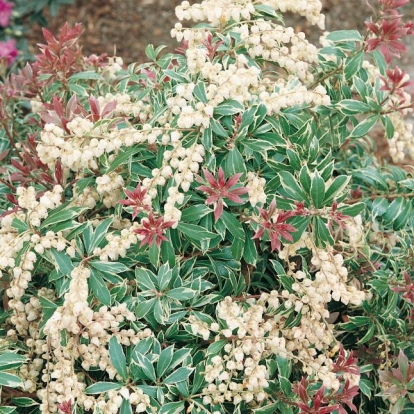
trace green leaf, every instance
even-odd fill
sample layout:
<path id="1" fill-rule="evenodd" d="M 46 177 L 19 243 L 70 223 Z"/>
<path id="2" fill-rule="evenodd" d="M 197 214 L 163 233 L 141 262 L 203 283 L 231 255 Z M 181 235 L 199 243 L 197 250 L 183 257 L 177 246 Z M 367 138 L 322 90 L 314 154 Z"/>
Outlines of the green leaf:
<path id="1" fill-rule="evenodd" d="M 16 413 L 16 409 L 15 407 L 7 406 L 0 406 L 0 414 L 12 414 Z"/>
<path id="2" fill-rule="evenodd" d="M 374 336 L 375 330 L 375 324 L 373 323 L 372 322 L 364 336 L 360 339 L 358 340 L 358 344 L 363 344 L 367 342 Z"/>
<path id="3" fill-rule="evenodd" d="M 13 352 L 9 352 L 7 351 L 0 354 L 0 371 L 2 371 L 12 369 L 19 367 L 26 361 L 26 357 L 23 356 Z"/>
<path id="4" fill-rule="evenodd" d="M 169 367 L 168 371 L 173 369 L 180 364 L 189 357 L 191 353 L 191 349 L 187 348 L 181 348 L 176 351 L 173 356 L 172 361 Z"/>
<path id="5" fill-rule="evenodd" d="M 78 80 L 101 80 L 102 78 L 102 76 L 98 73 L 94 71 L 86 71 L 82 72 L 79 72 L 74 74 L 69 77 L 69 82 L 75 81 Z"/>
<path id="6" fill-rule="evenodd" d="M 349 58 L 347 58 L 345 63 L 344 72 L 346 79 L 349 80 L 360 70 L 364 61 L 365 56 L 365 52 L 364 51 L 360 51 L 353 56 Z M 364 98 L 364 96 L 361 97 Z"/>
<path id="7" fill-rule="evenodd" d="M 280 386 L 284 394 L 288 396 L 292 394 L 292 385 L 288 378 L 287 378 L 283 376 L 279 376 L 279 380 Z"/>
<path id="8" fill-rule="evenodd" d="M 197 204 L 199 205 L 194 205 L 187 208 L 182 211 L 181 221 L 186 222 L 197 222 L 203 217 L 213 211 L 212 209 L 203 204 Z"/>
<path id="9" fill-rule="evenodd" d="M 205 363 L 206 362 L 202 361 L 200 363 L 196 364 L 193 379 L 191 383 L 192 387 L 191 388 L 192 393 L 195 394 L 199 392 L 206 383 L 205 378 Z"/>
<path id="10" fill-rule="evenodd" d="M 252 238 L 253 235 L 250 229 L 247 229 L 245 226 L 246 236 L 243 257 L 246 262 L 247 263 L 253 266 L 255 266 L 258 259 L 258 257 L 256 247 L 253 239 Z"/>
<path id="11" fill-rule="evenodd" d="M 179 287 L 170 290 L 165 293 L 165 295 L 169 298 L 181 301 L 189 300 L 193 298 L 197 292 L 194 290 L 189 288 L 183 287 Z"/>
<path id="12" fill-rule="evenodd" d="M 262 152 L 270 150 L 274 148 L 275 144 L 271 142 L 265 140 L 259 139 L 246 139 L 242 141 L 240 141 L 244 146 L 252 151 L 257 152 Z"/>
<path id="13" fill-rule="evenodd" d="M 240 130 L 244 130 L 247 132 L 249 128 L 253 125 L 255 120 L 255 116 L 258 110 L 258 106 L 254 105 L 246 109 L 243 113 L 241 118 L 241 122 L 239 128 L 239 132 L 240 134 Z"/>
<path id="14" fill-rule="evenodd" d="M 396 403 L 393 404 L 390 411 L 390 414 L 400 414 L 402 411 L 404 407 L 406 402 L 406 398 L 404 396 L 400 396 L 397 400 Z"/>
<path id="15" fill-rule="evenodd" d="M 110 225 L 112 224 L 113 218 L 109 218 L 104 220 L 98 225 L 93 233 L 89 246 L 85 246 L 89 254 L 92 254 L 96 247 L 100 246 L 99 245 L 104 239 L 108 231 Z"/>
<path id="16" fill-rule="evenodd" d="M 120 413 L 118 414 L 130 414 L 134 413 L 132 411 L 131 403 L 127 400 L 123 399 L 120 409 Z"/>
<path id="17" fill-rule="evenodd" d="M 84 87 L 83 86 L 72 83 L 69 83 L 68 85 L 68 89 L 75 94 L 79 96 L 87 96 L 88 94 L 87 89 Z"/>
<path id="18" fill-rule="evenodd" d="M 182 368 L 179 368 L 168 376 L 168 377 L 163 380 L 164 385 L 172 385 L 178 382 L 185 381 L 191 374 L 193 372 L 194 368 L 181 367 Z"/>
<path id="19" fill-rule="evenodd" d="M 158 247 L 158 246 L 155 240 L 154 240 L 151 245 L 148 252 L 148 256 L 151 264 L 156 268 L 159 266 L 160 256 L 160 247 Z"/>
<path id="20" fill-rule="evenodd" d="M 231 249 L 233 257 L 235 260 L 240 261 L 243 255 L 245 245 L 245 241 L 241 239 L 235 237 L 231 245 Z"/>
<path id="21" fill-rule="evenodd" d="M 40 326 L 40 329 L 42 329 L 46 323 L 54 313 L 58 306 L 57 304 L 44 297 L 40 296 L 39 297 L 39 302 L 42 309 L 42 313 L 43 317 L 42 318 L 42 322 Z"/>
<path id="22" fill-rule="evenodd" d="M 324 203 L 325 193 L 325 182 L 321 176 L 319 175 L 318 171 L 315 171 L 315 175 L 312 179 L 310 192 L 313 203 L 316 208 L 320 208 L 323 207 Z"/>
<path id="23" fill-rule="evenodd" d="M 106 174 L 108 174 L 113 171 L 117 169 L 120 166 L 129 162 L 136 153 L 140 151 L 140 147 L 136 145 L 133 146 L 128 148 L 123 147 L 123 150 L 119 152 L 117 156 L 114 158 L 110 164 L 109 168 L 107 169 Z"/>
<path id="24" fill-rule="evenodd" d="M 292 167 L 294 171 L 298 171 L 300 170 L 302 165 L 301 163 L 301 159 L 296 151 L 293 150 L 289 148 L 286 151 L 289 161 L 290 166 Z"/>
<path id="25" fill-rule="evenodd" d="M 19 233 L 23 233 L 28 230 L 28 225 L 24 222 L 21 220 L 17 218 L 13 218 L 11 225 L 12 228 L 16 229 Z"/>
<path id="26" fill-rule="evenodd" d="M 174 345 L 171 345 L 163 350 L 160 354 L 157 364 L 157 372 L 158 378 L 160 378 L 167 372 L 168 368 L 171 364 L 174 351 Z"/>
<path id="27" fill-rule="evenodd" d="M 385 198 L 377 198 L 373 201 L 372 206 L 372 212 L 373 218 L 380 217 L 384 215 L 387 211 L 389 206 L 389 201 Z"/>
<path id="28" fill-rule="evenodd" d="M 0 386 L 5 386 L 13 388 L 23 386 L 23 381 L 17 376 L 16 375 L 5 372 L 0 372 Z"/>
<path id="29" fill-rule="evenodd" d="M 139 366 L 142 370 L 145 375 L 154 382 L 157 380 L 155 372 L 154 367 L 149 359 L 145 356 L 140 354 L 136 354 L 137 361 Z"/>
<path id="30" fill-rule="evenodd" d="M 225 162 L 224 168 L 225 172 L 227 175 L 229 177 L 237 173 L 240 173 L 245 174 L 246 172 L 246 166 L 244 158 L 236 147 L 235 147 L 230 151 L 228 153 Z M 241 178 L 243 179 L 243 175 Z"/>
<path id="31" fill-rule="evenodd" d="M 162 243 L 161 246 L 161 254 L 162 262 L 164 263 L 168 263 L 170 267 L 174 267 L 175 263 L 176 256 L 175 253 L 175 247 L 171 241 L 171 233 L 170 229 L 167 229 L 166 234 L 168 241 Z"/>
<path id="32" fill-rule="evenodd" d="M 64 252 L 60 252 L 55 249 L 56 248 L 51 248 L 51 252 L 56 262 L 58 270 L 64 275 L 70 275 L 72 271 L 74 268 L 74 266 L 69 255 Z"/>
<path id="33" fill-rule="evenodd" d="M 228 133 L 223 127 L 219 121 L 213 118 L 210 121 L 210 125 L 212 132 L 213 132 L 218 136 L 227 139 L 229 135 Z"/>
<path id="34" fill-rule="evenodd" d="M 350 136 L 351 139 L 355 138 L 359 138 L 365 136 L 377 123 L 379 119 L 379 115 L 377 114 L 373 114 L 365 119 L 356 126 L 351 133 Z"/>
<path id="35" fill-rule="evenodd" d="M 170 305 L 170 301 L 164 298 L 158 298 L 155 302 L 153 314 L 155 320 L 161 325 L 165 325 L 169 318 L 171 313 Z"/>
<path id="36" fill-rule="evenodd" d="M 347 206 L 341 206 L 341 207 L 337 209 L 342 212 L 343 215 L 348 215 L 352 217 L 354 217 L 361 213 L 365 208 L 366 207 L 365 203 L 362 202 Z"/>
<path id="37" fill-rule="evenodd" d="M 365 113 L 370 112 L 370 109 L 371 110 L 369 105 L 363 102 L 355 100 L 350 99 L 346 99 L 341 101 L 340 101 L 338 105 L 338 108 L 343 114 L 348 115 L 353 115 Z"/>
<path id="38" fill-rule="evenodd" d="M 323 204 L 325 205 L 329 204 L 342 194 L 341 194 L 346 188 L 351 178 L 350 176 L 340 175 L 341 176 L 337 176 L 329 186 L 327 190 L 326 189 L 325 198 Z"/>
<path id="39" fill-rule="evenodd" d="M 12 397 L 12 401 L 16 406 L 23 407 L 29 407 L 39 405 L 39 402 L 36 401 L 31 398 L 25 397 Z"/>
<path id="40" fill-rule="evenodd" d="M 218 105 L 214 110 L 214 114 L 217 115 L 234 115 L 243 111 L 244 110 L 244 106 L 237 101 L 233 100 L 227 100 Z"/>
<path id="41" fill-rule="evenodd" d="M 204 130 L 202 136 L 202 142 L 206 150 L 209 152 L 212 150 L 213 146 L 213 139 L 212 128 L 210 127 L 208 128 L 204 128 Z M 227 138 L 227 133 L 226 136 Z"/>
<path id="42" fill-rule="evenodd" d="M 254 6 L 255 10 L 267 16 L 269 16 L 279 20 L 281 19 L 281 16 L 276 12 L 274 7 L 270 5 L 262 4 L 255 4 Z"/>
<path id="43" fill-rule="evenodd" d="M 386 61 L 383 54 L 380 50 L 375 50 L 370 54 L 373 59 L 378 67 L 378 68 L 383 76 L 384 74 L 385 76 L 386 70 L 389 66 Z"/>
<path id="44" fill-rule="evenodd" d="M 145 49 L 145 53 L 148 58 L 153 61 L 155 61 L 157 56 L 155 52 L 154 47 L 152 44 L 149 44 Z"/>
<path id="45" fill-rule="evenodd" d="M 173 70 L 165 69 L 167 70 L 163 70 L 163 73 L 167 76 L 176 81 L 182 83 L 188 83 L 189 81 L 186 77 L 179 73 Z"/>
<path id="46" fill-rule="evenodd" d="M 389 223 L 392 223 L 394 230 L 401 230 L 407 223 L 412 213 L 412 209 L 411 200 L 408 200 L 403 197 L 398 197 L 392 201 L 383 217 L 384 220 Z"/>
<path id="47" fill-rule="evenodd" d="M 314 136 L 309 146 L 308 161 L 309 164 L 313 163 L 316 159 L 319 154 L 319 140 Z"/>
<path id="48" fill-rule="evenodd" d="M 314 222 L 314 233 L 317 245 L 324 248 L 325 247 L 329 245 L 333 245 L 334 244 L 334 240 L 327 225 L 327 224 L 326 220 L 321 218 L 322 217 L 315 216 L 313 220 Z"/>
<path id="49" fill-rule="evenodd" d="M 283 189 L 285 190 L 289 197 L 296 201 L 307 201 L 307 196 L 303 189 L 299 186 L 296 179 L 290 172 L 286 171 L 282 171 L 279 173 Z"/>
<path id="50" fill-rule="evenodd" d="M 282 357 L 278 355 L 276 357 L 276 361 L 278 369 L 279 375 L 283 377 L 289 378 L 291 371 L 290 363 L 288 359 Z"/>
<path id="51" fill-rule="evenodd" d="M 95 261 L 91 261 L 90 263 L 92 267 L 104 273 L 107 273 L 116 275 L 120 273 L 125 272 L 130 270 L 128 267 L 123 264 L 119 262 L 115 262 Z"/>
<path id="52" fill-rule="evenodd" d="M 170 282 L 173 275 L 173 273 L 168 264 L 164 264 L 159 268 L 158 273 L 158 283 L 159 289 L 160 291 L 164 291 L 168 286 Z"/>
<path id="53" fill-rule="evenodd" d="M 220 341 L 216 341 L 210 344 L 207 349 L 207 355 L 215 355 L 217 354 L 223 349 L 227 342 L 225 341 L 227 340 L 218 340 Z"/>
<path id="54" fill-rule="evenodd" d="M 157 300 L 156 298 L 152 298 L 148 300 L 138 303 L 135 310 L 135 316 L 139 319 L 144 318 L 154 307 Z"/>
<path id="55" fill-rule="evenodd" d="M 382 117 L 381 115 L 381 121 L 383 124 L 385 129 L 386 135 L 388 139 L 392 139 L 394 135 L 395 131 L 394 125 L 389 116 L 387 116 L 383 115 Z"/>
<path id="56" fill-rule="evenodd" d="M 144 290 L 142 291 L 149 290 L 158 290 L 158 282 L 157 278 L 154 273 L 144 268 L 140 268 L 136 267 L 135 270 L 135 276 L 139 289 Z"/>
<path id="57" fill-rule="evenodd" d="M 273 403 L 269 405 L 267 405 L 267 406 L 255 409 L 253 411 L 254 414 L 273 414 L 279 412 L 279 403 Z"/>
<path id="58" fill-rule="evenodd" d="M 100 394 L 113 390 L 117 390 L 119 389 L 124 385 L 113 382 L 97 382 L 92 385 L 86 388 L 85 391 L 86 394 Z"/>
<path id="59" fill-rule="evenodd" d="M 327 39 L 334 42 L 339 42 L 358 41 L 363 41 L 364 39 L 362 35 L 356 30 L 340 30 L 329 33 L 327 36 Z"/>
<path id="60" fill-rule="evenodd" d="M 226 211 L 223 211 L 221 218 L 220 218 L 224 223 L 229 232 L 236 238 L 243 240 L 245 239 L 245 235 L 242 224 L 240 222 L 234 215 Z"/>
<path id="61" fill-rule="evenodd" d="M 78 223 L 79 225 L 67 234 L 65 237 L 67 240 L 71 240 L 77 236 L 78 235 L 82 234 L 85 229 L 87 228 L 89 223 L 87 222 L 81 223 L 83 224 Z"/>
<path id="62" fill-rule="evenodd" d="M 299 175 L 299 179 L 300 183 L 304 190 L 308 193 L 310 193 L 311 183 L 311 179 L 310 172 L 307 166 L 305 164 L 301 169 Z"/>
<path id="63" fill-rule="evenodd" d="M 185 412 L 185 406 L 184 401 L 180 401 L 176 402 L 170 402 L 162 405 L 159 411 L 157 412 L 160 414 L 181 414 Z"/>
<path id="64" fill-rule="evenodd" d="M 194 240 L 199 241 L 207 239 L 211 239 L 217 236 L 217 234 L 211 232 L 206 230 L 205 228 L 197 225 L 180 222 L 177 227 L 177 229 L 181 231 L 184 235 Z"/>
<path id="65" fill-rule="evenodd" d="M 105 282 L 99 273 L 91 267 L 91 272 L 88 281 L 89 286 L 93 293 L 96 298 L 103 304 L 107 306 L 111 306 L 111 296 L 108 288 Z"/>
<path id="66" fill-rule="evenodd" d="M 128 377 L 126 362 L 126 358 L 123 350 L 116 337 L 112 336 L 109 342 L 109 354 L 110 360 L 112 364 L 117 371 L 120 376 L 121 376 L 125 381 Z"/>
<path id="67" fill-rule="evenodd" d="M 70 220 L 80 215 L 83 211 L 87 210 L 87 208 L 79 207 L 73 207 L 71 208 L 66 210 L 60 211 L 62 210 L 54 210 L 43 222 L 40 227 L 40 229 L 44 229 L 46 227 L 54 225 L 58 223 L 59 223 Z"/>
<path id="68" fill-rule="evenodd" d="M 380 171 L 372 166 L 371 166 L 357 170 L 354 174 L 354 178 L 355 177 L 372 186 L 381 190 L 385 191 L 389 190 L 386 178 Z"/>
<path id="69" fill-rule="evenodd" d="M 367 379 L 361 378 L 359 382 L 359 387 L 362 393 L 368 397 L 369 398 L 371 398 L 372 391 L 376 388 L 375 387 L 371 381 Z"/>
<path id="70" fill-rule="evenodd" d="M 205 83 L 201 81 L 199 82 L 198 82 L 194 88 L 193 93 L 194 96 L 197 97 L 198 100 L 206 104 L 208 101 L 205 84 Z"/>
<path id="71" fill-rule="evenodd" d="M 353 330 L 358 327 L 364 327 L 372 324 L 372 322 L 370 318 L 366 316 L 351 316 L 353 317 L 349 317 L 349 321 L 341 325 L 343 329 L 348 330 Z"/>

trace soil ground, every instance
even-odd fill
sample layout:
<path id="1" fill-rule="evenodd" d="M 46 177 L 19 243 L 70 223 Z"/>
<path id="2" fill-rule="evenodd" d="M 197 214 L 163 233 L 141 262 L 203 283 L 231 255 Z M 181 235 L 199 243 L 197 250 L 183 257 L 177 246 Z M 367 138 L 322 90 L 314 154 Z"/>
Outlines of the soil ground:
<path id="1" fill-rule="evenodd" d="M 175 40 L 171 38 L 170 32 L 177 20 L 174 13 L 175 8 L 182 0 L 77 0 L 74 4 L 62 7 L 58 16 L 49 20 L 50 25 L 48 29 L 56 33 L 66 20 L 71 24 L 81 21 L 85 30 L 82 40 L 84 54 L 97 54 L 106 53 L 111 56 L 116 55 L 122 57 L 125 63 L 138 62 L 146 62 L 145 47 L 151 43 L 155 46 L 162 45 L 167 45 L 167 51 L 173 51 L 178 45 Z M 373 13 L 367 1 L 363 0 L 323 0 L 323 11 L 326 16 L 326 29 L 330 31 L 341 29 L 357 29 L 364 31 L 364 23 Z M 304 31 L 311 41 L 317 42 L 321 34 L 320 30 L 307 24 L 306 20 L 295 16 L 287 16 L 286 25 L 292 26 L 298 31 Z M 414 35 L 407 42 L 409 52 L 400 60 L 395 60 L 394 64 L 398 65 L 408 71 L 414 79 Z M 41 27 L 34 27 L 29 39 L 31 51 L 36 54 L 37 50 L 36 44 L 43 41 Z M 414 21 L 414 0 L 403 8 L 404 19 Z M 378 149 L 384 158 L 389 158 L 387 154 L 387 142 L 379 137 L 377 141 Z M 374 5 L 378 0 L 370 0 Z M 190 3 L 196 3 L 196 0 L 190 0 Z"/>

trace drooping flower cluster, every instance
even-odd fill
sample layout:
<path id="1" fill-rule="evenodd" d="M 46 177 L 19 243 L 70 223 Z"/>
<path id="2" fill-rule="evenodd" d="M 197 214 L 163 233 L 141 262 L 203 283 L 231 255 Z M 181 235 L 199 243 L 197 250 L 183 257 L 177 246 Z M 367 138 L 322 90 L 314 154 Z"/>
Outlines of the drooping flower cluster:
<path id="1" fill-rule="evenodd" d="M 222 347 L 222 352 L 209 358 L 206 366 L 205 379 L 209 385 L 203 389 L 204 404 L 215 404 L 230 401 L 237 404 L 243 401 L 254 406 L 267 397 L 266 389 L 268 385 L 269 377 L 268 369 L 264 363 L 265 358 L 274 355 L 300 361 L 305 372 L 320 379 L 328 389 L 338 390 L 340 383 L 335 372 L 339 372 L 329 355 L 335 341 L 332 332 L 327 330 L 324 321 L 326 311 L 319 315 L 294 305 L 290 300 L 296 296 L 285 292 L 272 291 L 268 294 L 263 293 L 259 298 L 246 299 L 246 302 L 239 302 L 228 297 L 217 305 L 217 315 L 221 325 L 213 324 L 208 328 L 217 334 L 216 341 L 225 338 L 229 342 Z M 282 306 L 288 309 L 293 306 L 301 315 L 300 325 L 290 330 L 283 328 L 287 318 L 274 311 Z M 198 322 L 193 320 L 191 325 L 194 334 L 201 334 Z M 321 309 L 320 302 L 315 305 Z M 299 303 L 303 298 L 296 298 Z"/>

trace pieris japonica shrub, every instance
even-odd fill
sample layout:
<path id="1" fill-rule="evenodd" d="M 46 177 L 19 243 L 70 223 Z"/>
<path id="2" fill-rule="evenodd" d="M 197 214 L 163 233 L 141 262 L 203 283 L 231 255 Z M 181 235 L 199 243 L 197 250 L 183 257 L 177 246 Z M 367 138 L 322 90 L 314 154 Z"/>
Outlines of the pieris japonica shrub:
<path id="1" fill-rule="evenodd" d="M 0 260 L 2 297 L 0 355 L 1 413 L 241 413 L 323 414 L 411 412 L 414 395 L 414 333 L 413 170 L 407 163 L 414 153 L 412 126 L 406 119 L 412 114 L 409 75 L 391 64 L 406 48 L 400 39 L 413 33 L 413 24 L 403 24 L 398 10 L 409 0 L 378 0 L 376 15 L 367 24 L 366 33 L 349 30 L 321 34 L 321 47 L 307 42 L 305 35 L 283 25 L 283 12 L 297 12 L 322 31 L 324 24 L 320 1 L 246 0 L 205 0 L 200 4 L 183 3 L 175 10 L 179 21 L 170 33 L 182 44 L 175 54 L 161 54 L 162 48 L 147 47 L 149 63 L 123 68 L 121 57 L 83 56 L 78 43 L 82 28 L 64 26 L 57 37 L 44 30 L 45 40 L 35 61 L 5 81 L 1 88 L 1 194 Z M 407 164 L 405 168 L 383 163 L 374 156 L 375 139 L 382 133 L 387 135 L 392 161 Z"/>

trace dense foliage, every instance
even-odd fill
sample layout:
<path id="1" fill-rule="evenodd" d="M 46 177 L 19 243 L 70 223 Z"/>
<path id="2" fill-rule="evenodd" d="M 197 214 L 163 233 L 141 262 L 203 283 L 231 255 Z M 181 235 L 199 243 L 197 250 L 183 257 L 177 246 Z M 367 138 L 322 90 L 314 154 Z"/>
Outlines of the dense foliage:
<path id="1" fill-rule="evenodd" d="M 409 75 L 390 64 L 406 50 L 401 38 L 413 34 L 413 23 L 403 23 L 398 9 L 409 0 L 379 0 L 377 14 L 367 25 L 367 33 L 346 30 L 323 34 L 320 49 L 308 42 L 303 34 L 283 25 L 283 12 L 297 12 L 322 29 L 324 21 L 319 0 L 206 0 L 192 7 L 185 1 L 175 11 L 180 21 L 191 20 L 198 24 L 191 29 L 178 22 L 171 34 L 183 43 L 176 54 L 161 54 L 162 48 L 147 47 L 149 63 L 123 68 L 121 57 L 83 56 L 78 43 L 82 27 L 65 25 L 57 38 L 45 29 L 45 43 L 35 61 L 9 77 L 1 87 L 0 176 L 0 286 L 3 298 L 0 315 L 0 384 L 2 388 L 0 413 L 234 413 L 325 414 L 411 412 L 414 406 L 414 262 L 413 167 L 384 164 L 374 156 L 374 139 L 385 131 L 394 163 L 404 163 L 414 152 L 412 126 L 405 120 L 412 112 Z"/>

